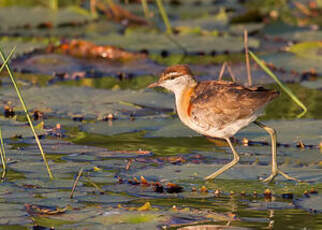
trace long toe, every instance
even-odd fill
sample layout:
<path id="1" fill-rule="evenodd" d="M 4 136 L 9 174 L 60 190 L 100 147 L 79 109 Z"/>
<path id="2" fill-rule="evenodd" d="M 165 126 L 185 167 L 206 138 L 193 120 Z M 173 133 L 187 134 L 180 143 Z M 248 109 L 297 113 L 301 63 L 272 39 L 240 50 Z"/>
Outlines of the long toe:
<path id="1" fill-rule="evenodd" d="M 279 169 L 278 168 L 278 173 L 282 175 L 282 176 L 288 180 L 292 180 L 297 182 L 301 182 L 303 181 L 296 179 L 298 178 L 292 177 L 288 175 L 284 172 Z"/>
<path id="2" fill-rule="evenodd" d="M 277 169 L 276 172 L 272 172 L 272 174 L 268 177 L 267 178 L 262 180 L 264 183 L 269 183 L 274 180 L 275 177 L 279 174 L 281 175 L 288 180 L 292 180 L 298 182 L 303 182 L 299 180 L 294 177 L 292 177 L 288 175 L 284 172 L 279 169 Z"/>
<path id="3" fill-rule="evenodd" d="M 273 180 L 277 175 L 277 173 L 272 173 L 270 176 L 265 179 L 262 180 L 262 182 L 266 183 L 270 183 L 272 180 L 273 182 Z"/>

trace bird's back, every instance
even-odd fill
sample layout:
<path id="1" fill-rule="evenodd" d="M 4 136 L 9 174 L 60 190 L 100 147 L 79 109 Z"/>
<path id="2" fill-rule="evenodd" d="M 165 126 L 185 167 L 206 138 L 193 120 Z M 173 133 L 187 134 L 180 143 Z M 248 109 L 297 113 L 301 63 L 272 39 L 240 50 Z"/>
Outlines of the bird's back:
<path id="1" fill-rule="evenodd" d="M 213 129 L 220 130 L 226 128 L 231 124 L 236 124 L 241 127 L 238 130 L 254 120 L 259 114 L 259 112 L 266 104 L 279 95 L 278 91 L 266 89 L 262 87 L 245 87 L 236 83 L 224 81 L 202 81 L 196 86 L 190 100 L 190 104 L 188 109 L 188 113 L 194 123 L 205 130 Z M 242 124 L 238 123 L 242 122 Z"/>

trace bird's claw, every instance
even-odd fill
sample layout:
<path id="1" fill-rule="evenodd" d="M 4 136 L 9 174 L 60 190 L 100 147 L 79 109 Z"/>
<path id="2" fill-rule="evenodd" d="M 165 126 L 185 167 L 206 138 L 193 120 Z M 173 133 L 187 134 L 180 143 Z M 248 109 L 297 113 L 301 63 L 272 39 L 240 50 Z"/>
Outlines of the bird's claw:
<path id="1" fill-rule="evenodd" d="M 292 177 L 286 174 L 286 173 L 279 169 L 275 169 L 277 170 L 272 171 L 271 175 L 268 177 L 262 180 L 262 182 L 266 183 L 270 183 L 278 174 L 282 174 L 281 175 L 288 180 L 292 180 L 298 182 L 303 182 L 299 180 L 294 177 Z"/>

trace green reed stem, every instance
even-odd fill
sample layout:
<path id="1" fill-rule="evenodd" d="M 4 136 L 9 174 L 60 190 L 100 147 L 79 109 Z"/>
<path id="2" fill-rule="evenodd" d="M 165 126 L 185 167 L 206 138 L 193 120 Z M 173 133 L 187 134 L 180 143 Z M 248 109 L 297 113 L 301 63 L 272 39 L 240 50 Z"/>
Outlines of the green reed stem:
<path id="1" fill-rule="evenodd" d="M 46 166 L 48 174 L 51 179 L 53 179 L 53 176 L 47 161 L 46 156 L 44 152 L 41 144 L 37 134 L 32 123 L 28 110 L 25 103 L 18 86 L 15 80 L 11 69 L 9 65 L 7 64 L 5 64 L 7 70 L 15 89 L 19 99 L 21 103 L 25 113 L 29 124 L 32 131 L 41 154 Z M 1 48 L 0 49 L 0 55 L 3 61 L 5 62 L 6 58 Z"/>
<path id="2" fill-rule="evenodd" d="M 49 0 L 49 8 L 56 11 L 58 10 L 58 0 Z"/>
<path id="3" fill-rule="evenodd" d="M 168 18 L 168 16 L 162 2 L 162 0 L 156 0 L 158 7 L 160 13 L 163 20 L 165 24 L 167 29 L 167 33 L 172 34 L 173 34 L 172 28 Z"/>
<path id="4" fill-rule="evenodd" d="M 175 45 L 180 49 L 184 52 L 183 53 L 182 57 L 178 60 L 177 64 L 182 63 L 187 55 L 188 55 L 188 50 L 176 40 L 173 36 L 169 34 L 165 34 L 168 39 Z"/>
<path id="5" fill-rule="evenodd" d="M 251 56 L 255 61 L 269 76 L 273 78 L 283 91 L 299 106 L 303 109 L 303 112 L 301 114 L 297 115 L 297 118 L 299 118 L 303 116 L 307 111 L 307 110 L 306 106 L 302 103 L 290 89 L 280 81 L 276 75 L 272 73 L 266 65 L 252 52 L 250 50 L 249 53 Z"/>
<path id="6" fill-rule="evenodd" d="M 5 178 L 7 172 L 6 161 L 6 156 L 4 147 L 4 143 L 3 141 L 1 127 L 0 130 L 0 139 L 1 145 L 0 150 L 1 160 L 3 168 L 2 177 L 1 175 L 1 180 Z M 11 51 L 8 56 L 3 63 L 0 68 L 0 73 L 3 69 L 7 64 L 11 58 L 15 50 L 15 46 Z"/>
<path id="7" fill-rule="evenodd" d="M 148 7 L 147 0 L 141 0 L 142 7 L 144 12 L 145 18 L 148 20 L 150 17 L 149 8 Z"/>
<path id="8" fill-rule="evenodd" d="M 89 184 L 96 188 L 99 192 L 104 193 L 104 190 L 99 186 L 97 184 L 90 180 L 90 179 L 87 175 L 86 179 Z"/>
<path id="9" fill-rule="evenodd" d="M 1 67 L 0 68 L 0 72 L 2 72 L 3 68 L 4 68 L 11 58 L 11 57 L 13 54 L 16 48 L 15 46 L 11 51 L 6 59 L 3 63 Z"/>
<path id="10" fill-rule="evenodd" d="M 5 177 L 7 172 L 6 161 L 6 155 L 4 147 L 4 143 L 3 141 L 1 127 L 0 129 L 0 135 L 1 149 L 0 147 L 1 160 L 3 168 L 2 177 L 1 175 L 1 179 L 2 181 Z"/>

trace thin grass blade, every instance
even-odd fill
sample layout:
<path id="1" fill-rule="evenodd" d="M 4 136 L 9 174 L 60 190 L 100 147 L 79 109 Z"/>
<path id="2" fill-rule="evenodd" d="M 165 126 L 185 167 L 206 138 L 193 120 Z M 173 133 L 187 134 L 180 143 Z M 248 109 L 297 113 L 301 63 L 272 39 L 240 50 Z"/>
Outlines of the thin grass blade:
<path id="1" fill-rule="evenodd" d="M 144 13 L 146 19 L 149 20 L 150 16 L 148 5 L 147 0 L 141 0 L 141 2 Z"/>
<path id="2" fill-rule="evenodd" d="M 2 131 L 0 127 L 0 135 L 1 149 L 0 147 L 1 160 L 3 168 L 2 177 L 1 175 L 1 179 L 2 181 L 5 177 L 7 172 L 6 161 L 6 155 L 4 147 L 4 144 L 2 136 Z"/>
<path id="3" fill-rule="evenodd" d="M 167 29 L 167 33 L 168 33 L 172 35 L 173 33 L 171 25 L 169 21 L 168 16 L 162 2 L 162 0 L 156 0 L 158 7 L 160 13 L 163 20 L 165 24 Z"/>
<path id="4" fill-rule="evenodd" d="M 49 0 L 49 8 L 55 11 L 59 10 L 58 9 L 58 0 Z"/>
<path id="5" fill-rule="evenodd" d="M 18 85 L 17 85 L 10 67 L 8 64 L 5 64 L 7 70 L 15 89 L 19 99 L 21 103 L 27 118 L 28 122 L 33 133 L 37 144 L 40 151 L 43 159 L 45 163 L 49 177 L 53 180 L 53 176 L 47 161 L 46 156 L 44 152 L 41 144 L 37 134 L 32 123 L 27 107 L 22 96 L 19 88 Z M 1 48 L 0 49 L 0 55 L 3 61 L 5 62 L 6 58 Z"/>
<path id="6" fill-rule="evenodd" d="M 4 68 L 11 58 L 16 48 L 17 47 L 14 47 L 9 54 L 6 59 L 3 63 L 0 68 L 0 72 L 2 72 L 3 68 Z"/>

